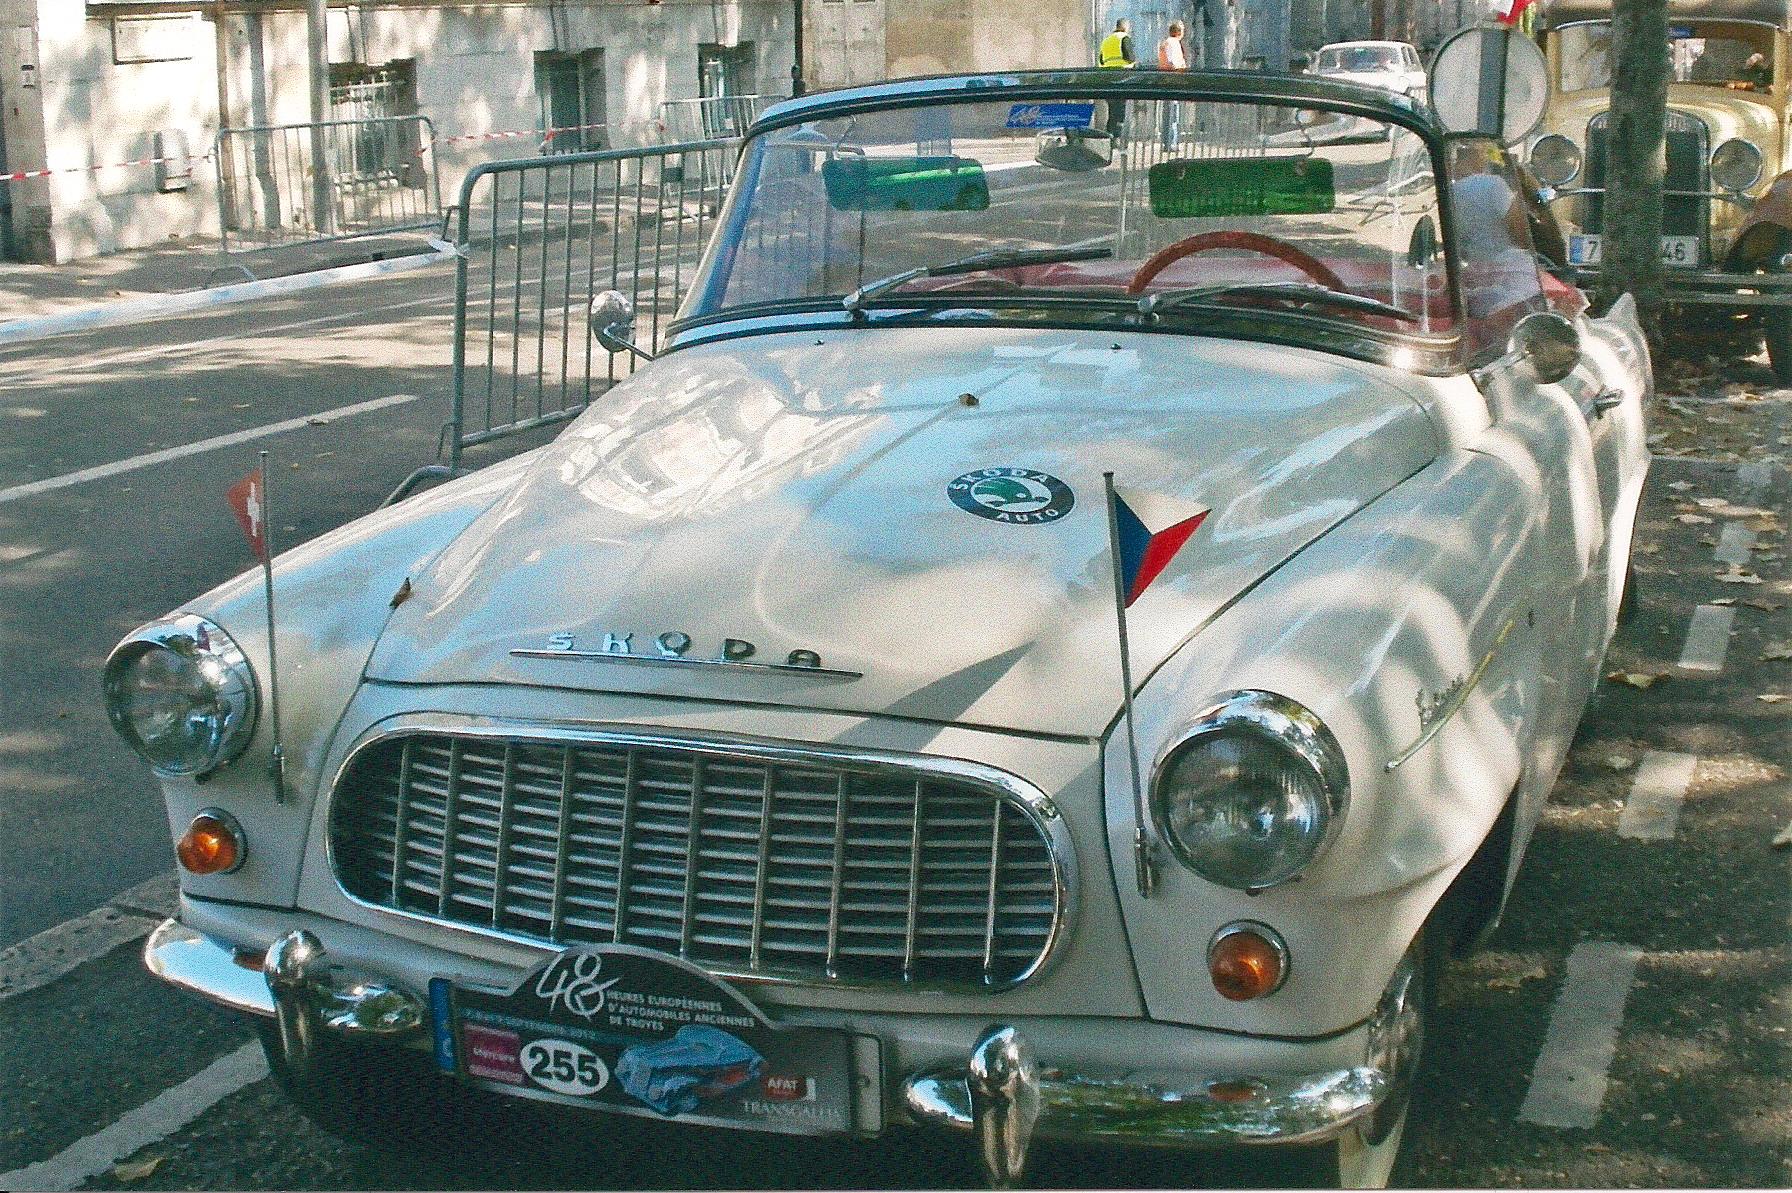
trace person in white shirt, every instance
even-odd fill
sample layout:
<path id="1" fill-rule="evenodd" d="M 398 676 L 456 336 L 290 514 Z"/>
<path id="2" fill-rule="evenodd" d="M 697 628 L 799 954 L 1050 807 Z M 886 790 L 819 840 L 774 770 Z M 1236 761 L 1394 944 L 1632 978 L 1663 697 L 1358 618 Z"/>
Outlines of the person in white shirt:
<path id="1" fill-rule="evenodd" d="M 1182 40 L 1186 28 L 1180 20 L 1170 22 L 1166 35 L 1157 45 L 1157 69 L 1167 71 L 1188 71 L 1188 64 Z M 1162 146 L 1165 151 L 1175 151 L 1179 142 L 1180 102 L 1165 99 L 1162 103 Z"/>

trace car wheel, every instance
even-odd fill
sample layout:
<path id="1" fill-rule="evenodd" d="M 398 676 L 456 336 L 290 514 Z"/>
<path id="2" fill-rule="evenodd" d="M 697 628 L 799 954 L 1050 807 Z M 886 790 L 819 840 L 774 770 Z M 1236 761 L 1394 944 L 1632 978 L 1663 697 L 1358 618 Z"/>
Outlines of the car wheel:
<path id="1" fill-rule="evenodd" d="M 316 1126 L 342 1139 L 387 1151 L 415 1146 L 425 1134 L 437 1143 L 458 1133 L 452 1125 L 474 1102 L 453 1082 L 435 1072 L 426 1053 L 389 1045 L 348 1043 L 328 1038 L 318 1039 L 316 1060 L 302 1076 L 287 1064 L 273 1020 L 257 1020 L 257 1030 L 273 1078 L 292 1103 Z"/>
<path id="2" fill-rule="evenodd" d="M 1332 1188 L 1384 1188 L 1388 1184 L 1401 1144 L 1409 1107 L 1422 1056 L 1426 1023 L 1429 1018 L 1435 980 L 1428 930 L 1411 945 L 1382 994 L 1370 1023 L 1369 1060 L 1392 1075 L 1392 1090 L 1373 1114 L 1336 1140 L 1322 1145 L 1288 1150 L 1286 1172 L 1278 1172 L 1293 1187 Z"/>

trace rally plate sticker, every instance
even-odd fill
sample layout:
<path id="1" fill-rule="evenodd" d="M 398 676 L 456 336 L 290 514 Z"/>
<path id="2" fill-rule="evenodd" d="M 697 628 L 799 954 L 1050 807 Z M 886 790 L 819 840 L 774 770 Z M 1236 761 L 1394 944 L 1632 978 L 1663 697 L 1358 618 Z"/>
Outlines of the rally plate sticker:
<path id="1" fill-rule="evenodd" d="M 628 945 L 571 948 L 541 963 L 508 992 L 437 979 L 430 984 L 438 1066 L 473 1084 L 510 1095 L 586 1106 L 604 1111 L 714 1125 L 809 1135 L 842 1134 L 853 1130 L 853 1039 L 849 1032 L 818 1028 L 782 1028 L 770 1022 L 733 987 L 674 957 Z"/>

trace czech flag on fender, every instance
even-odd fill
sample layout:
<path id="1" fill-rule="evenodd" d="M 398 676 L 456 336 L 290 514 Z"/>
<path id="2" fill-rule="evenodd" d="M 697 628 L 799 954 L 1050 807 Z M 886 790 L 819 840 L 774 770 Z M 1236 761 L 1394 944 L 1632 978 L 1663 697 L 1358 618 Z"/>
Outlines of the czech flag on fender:
<path id="1" fill-rule="evenodd" d="M 1110 486 L 1115 536 L 1115 547 L 1123 606 L 1129 608 L 1162 573 L 1212 511 L 1204 509 L 1153 531 L 1118 491 Z"/>

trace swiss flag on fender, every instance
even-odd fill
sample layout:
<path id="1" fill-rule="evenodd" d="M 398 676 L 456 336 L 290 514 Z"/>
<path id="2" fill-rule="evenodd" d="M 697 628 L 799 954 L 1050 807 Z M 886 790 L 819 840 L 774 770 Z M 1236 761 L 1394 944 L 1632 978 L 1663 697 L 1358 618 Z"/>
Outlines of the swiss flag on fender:
<path id="1" fill-rule="evenodd" d="M 265 479 L 262 470 L 258 468 L 228 490 L 228 502 L 256 558 L 264 563 L 268 561 L 265 531 Z"/>

